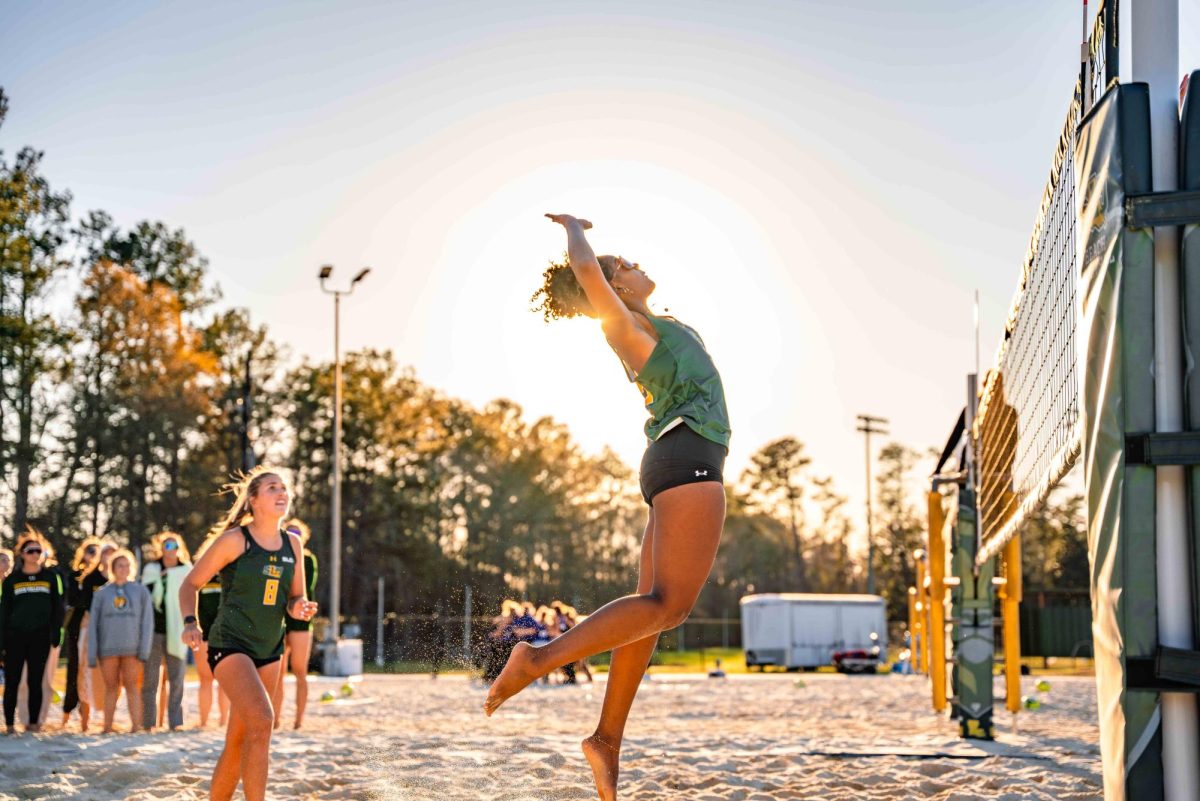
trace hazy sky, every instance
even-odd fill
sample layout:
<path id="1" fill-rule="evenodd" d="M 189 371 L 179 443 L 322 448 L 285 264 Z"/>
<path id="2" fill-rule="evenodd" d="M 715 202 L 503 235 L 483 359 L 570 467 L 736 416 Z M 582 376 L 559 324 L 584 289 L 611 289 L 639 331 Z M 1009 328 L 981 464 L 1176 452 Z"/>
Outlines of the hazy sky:
<path id="1" fill-rule="evenodd" d="M 981 291 L 985 366 L 1001 334 L 1078 67 L 1080 4 L 1063 0 L 859 2 L 478 2 L 40 3 L 7 1 L 0 8 L 0 81 L 12 99 L 0 146 L 8 153 L 27 143 L 46 151 L 45 170 L 55 187 L 73 191 L 75 213 L 105 208 L 125 227 L 145 218 L 184 228 L 208 259 L 228 305 L 244 306 L 298 354 L 331 357 L 331 300 L 319 292 L 316 269 L 329 261 L 344 282 L 363 264 L 374 272 L 343 308 L 343 346 L 390 348 L 426 382 L 479 404 L 501 395 L 566 422 L 588 451 L 610 444 L 633 466 L 644 448 L 642 403 L 590 320 L 547 325 L 527 309 L 545 262 L 561 253 L 565 238 L 541 213 L 568 212 L 592 219 L 595 248 L 637 260 L 658 283 L 657 304 L 701 330 L 723 374 L 735 429 L 728 474 L 739 474 L 751 452 L 777 436 L 795 435 L 857 505 L 863 494 L 863 449 L 854 414 L 888 416 L 894 437 L 918 447 L 941 446 L 965 398 L 965 374 L 973 367 L 972 294 Z M 1200 4 L 1183 3 L 1183 64 L 1200 65 Z"/>

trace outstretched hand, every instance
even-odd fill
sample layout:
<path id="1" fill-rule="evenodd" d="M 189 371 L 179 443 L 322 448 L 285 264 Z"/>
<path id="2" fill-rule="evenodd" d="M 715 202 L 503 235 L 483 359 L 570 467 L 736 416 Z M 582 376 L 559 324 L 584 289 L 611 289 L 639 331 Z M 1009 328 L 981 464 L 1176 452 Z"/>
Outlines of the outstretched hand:
<path id="1" fill-rule="evenodd" d="M 548 213 L 544 215 L 554 222 L 562 225 L 565 227 L 573 223 L 578 223 L 582 229 L 587 230 L 592 228 L 592 224 L 588 220 L 580 219 L 568 214 L 556 214 Z"/>

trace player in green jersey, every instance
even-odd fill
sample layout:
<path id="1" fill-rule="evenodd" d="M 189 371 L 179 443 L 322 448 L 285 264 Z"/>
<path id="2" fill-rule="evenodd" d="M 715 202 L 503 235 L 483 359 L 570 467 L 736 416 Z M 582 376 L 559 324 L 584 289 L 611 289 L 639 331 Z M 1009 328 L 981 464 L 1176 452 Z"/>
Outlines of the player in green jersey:
<path id="1" fill-rule="evenodd" d="M 649 442 L 640 470 L 641 491 L 650 508 L 642 545 L 640 573 L 636 593 L 610 602 L 542 648 L 519 642 L 488 694 L 484 711 L 490 716 L 504 701 L 544 674 L 598 652 L 614 651 L 601 716 L 594 734 L 582 742 L 602 801 L 615 801 L 620 747 L 628 713 L 661 632 L 685 621 L 712 568 L 726 514 L 722 473 L 730 431 L 721 379 L 697 332 L 673 319 L 653 314 L 647 302 L 656 285 L 638 266 L 621 258 L 595 255 L 584 233 L 592 224 L 568 215 L 546 215 L 565 228 L 568 241 L 568 262 L 546 270 L 544 286 L 533 296 L 548 319 L 585 314 L 599 319 L 604 336 L 642 392 L 650 417 L 645 429 Z"/>
<path id="2" fill-rule="evenodd" d="M 279 729 L 282 725 L 284 678 L 289 665 L 295 678 L 296 689 L 294 729 L 301 729 L 307 704 L 308 690 L 307 675 L 312 643 L 312 620 L 300 620 L 288 615 L 285 621 L 285 645 L 278 682 L 272 693 L 272 699 L 276 714 L 275 728 Z M 306 596 L 310 601 L 315 598 L 317 575 L 317 557 L 306 547 L 311 535 L 311 530 L 302 520 L 292 519 L 284 525 L 285 530 L 299 537 L 304 549 L 303 553 L 306 588 Z"/>
<path id="3" fill-rule="evenodd" d="M 197 695 L 199 712 L 200 726 L 205 727 L 211 714 L 214 692 L 218 700 L 219 726 L 226 726 L 229 708 L 228 694 L 216 683 L 212 669 L 208 663 L 208 647 L 207 638 L 219 610 L 221 597 L 220 575 L 215 575 L 199 589 L 197 608 L 198 624 L 202 632 L 202 642 L 198 650 L 194 652 L 196 666 L 200 684 Z M 196 554 L 196 560 L 203 555 L 201 551 Z M 203 545 L 207 545 L 215 540 L 209 539 Z"/>
<path id="4" fill-rule="evenodd" d="M 222 585 L 221 603 L 208 635 L 208 663 L 232 702 L 225 745 L 215 767 L 210 792 L 212 801 L 231 800 L 240 780 L 247 801 L 263 801 L 266 791 L 269 750 L 274 718 L 270 692 L 278 679 L 283 643 L 285 611 L 300 620 L 312 619 L 318 604 L 306 600 L 302 548 L 298 538 L 280 529 L 289 507 L 289 489 L 280 474 L 262 465 L 225 489 L 236 493 L 236 500 L 225 517 L 210 535 L 210 541 L 179 591 L 184 628 L 181 638 L 194 652 L 199 650 L 203 636 L 196 619 L 197 593 L 217 573 Z"/>

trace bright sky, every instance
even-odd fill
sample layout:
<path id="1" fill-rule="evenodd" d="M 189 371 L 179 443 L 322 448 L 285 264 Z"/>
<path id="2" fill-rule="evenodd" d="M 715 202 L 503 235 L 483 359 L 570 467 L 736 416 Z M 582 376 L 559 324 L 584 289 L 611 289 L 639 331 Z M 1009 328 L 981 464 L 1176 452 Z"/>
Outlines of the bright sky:
<path id="1" fill-rule="evenodd" d="M 893 437 L 917 447 L 941 446 L 965 398 L 965 374 L 973 368 L 972 296 L 981 290 L 985 365 L 998 343 L 1078 67 L 1080 5 L 1066 0 L 856 2 L 439 2 L 154 2 L 116 4 L 9 2 L 0 11 L 0 79 L 12 101 L 0 144 L 8 153 L 27 143 L 43 149 L 51 183 L 74 192 L 76 214 L 102 207 L 124 225 L 155 218 L 184 229 L 208 257 L 228 304 L 245 306 L 298 354 L 332 357 L 331 300 L 317 288 L 318 265 L 332 262 L 342 282 L 365 264 L 374 272 L 343 306 L 343 347 L 389 347 L 426 382 L 479 404 L 500 395 L 565 422 L 590 452 L 610 444 L 633 466 L 644 448 L 642 404 L 591 321 L 544 325 L 527 307 L 545 262 L 563 251 L 564 237 L 541 213 L 566 212 L 592 219 L 595 249 L 637 260 L 658 284 L 657 305 L 700 329 L 723 374 L 735 429 L 728 474 L 739 475 L 750 453 L 774 438 L 794 434 L 857 506 L 863 498 L 863 449 L 854 418 L 860 411 L 890 418 Z M 1200 67 L 1200 9 L 1183 2 L 1182 63 Z"/>

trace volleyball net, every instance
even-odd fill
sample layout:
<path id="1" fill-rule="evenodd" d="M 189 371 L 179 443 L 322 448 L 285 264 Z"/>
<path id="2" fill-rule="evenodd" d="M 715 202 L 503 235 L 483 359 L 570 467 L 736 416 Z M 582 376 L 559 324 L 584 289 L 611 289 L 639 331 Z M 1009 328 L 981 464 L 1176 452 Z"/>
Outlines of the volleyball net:
<path id="1" fill-rule="evenodd" d="M 1088 42 L 1086 66 L 1075 86 L 1053 158 L 1053 162 L 1021 270 L 1019 285 L 1006 322 L 1004 336 L 992 366 L 984 376 L 973 427 L 981 546 L 976 558 L 979 565 L 996 555 L 1074 465 L 1081 450 L 1079 365 L 1077 340 L 1079 266 L 1077 262 L 1076 135 L 1081 116 L 1109 82 L 1107 52 L 1104 8 L 1095 19 Z"/>

